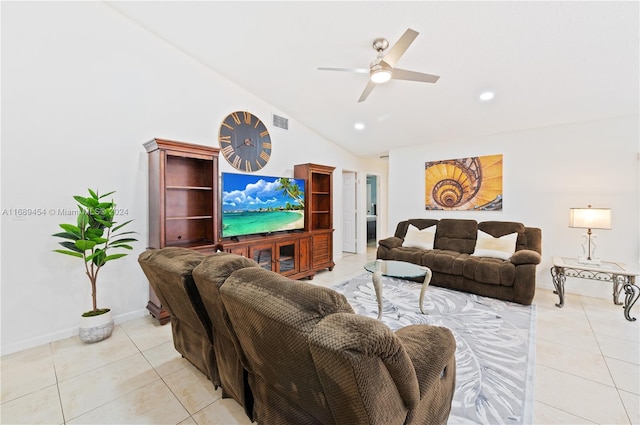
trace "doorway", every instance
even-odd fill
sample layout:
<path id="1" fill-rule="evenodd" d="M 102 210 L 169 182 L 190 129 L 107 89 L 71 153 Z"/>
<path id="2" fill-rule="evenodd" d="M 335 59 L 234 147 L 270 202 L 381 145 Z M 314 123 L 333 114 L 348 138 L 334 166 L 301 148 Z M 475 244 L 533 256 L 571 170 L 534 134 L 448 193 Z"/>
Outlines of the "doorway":
<path id="1" fill-rule="evenodd" d="M 356 179 L 356 173 L 344 171 L 342 175 L 343 179 L 342 202 L 343 206 L 342 211 L 343 232 L 342 239 L 343 243 L 342 252 L 357 253 L 357 246 L 356 242 L 357 238 L 357 213 L 356 208 L 357 202 Z"/>
<path id="2" fill-rule="evenodd" d="M 366 187 L 367 225 L 367 247 L 375 247 L 377 242 L 377 233 L 378 211 L 378 177 L 375 175 L 367 175 L 366 181 L 367 181 Z"/>

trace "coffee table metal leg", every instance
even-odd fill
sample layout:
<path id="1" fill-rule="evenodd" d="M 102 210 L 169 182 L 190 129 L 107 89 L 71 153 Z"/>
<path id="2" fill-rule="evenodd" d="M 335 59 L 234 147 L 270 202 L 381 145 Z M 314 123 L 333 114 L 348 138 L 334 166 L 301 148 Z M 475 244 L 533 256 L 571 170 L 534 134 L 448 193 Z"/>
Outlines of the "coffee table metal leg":
<path id="1" fill-rule="evenodd" d="M 423 310 L 423 301 L 424 295 L 432 277 L 432 272 L 429 268 L 425 268 L 425 275 L 420 294 L 419 299 L 419 304 L 420 310 L 422 314 L 426 314 Z"/>
<path id="2" fill-rule="evenodd" d="M 372 281 L 373 279 L 373 285 L 375 290 L 378 306 L 378 315 L 377 319 L 381 319 L 382 315 L 382 272 L 377 271 L 373 273 Z"/>

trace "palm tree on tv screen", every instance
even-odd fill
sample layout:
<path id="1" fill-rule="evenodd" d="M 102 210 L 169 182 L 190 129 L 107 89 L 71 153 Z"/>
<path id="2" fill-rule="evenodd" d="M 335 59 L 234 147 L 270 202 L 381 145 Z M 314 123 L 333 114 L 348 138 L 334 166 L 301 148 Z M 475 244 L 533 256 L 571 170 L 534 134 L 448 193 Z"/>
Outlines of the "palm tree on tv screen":
<path id="1" fill-rule="evenodd" d="M 278 181 L 279 186 L 277 190 L 282 192 L 282 194 L 291 198 L 303 207 L 304 207 L 304 194 L 297 183 L 292 183 L 290 178 L 279 178 Z"/>

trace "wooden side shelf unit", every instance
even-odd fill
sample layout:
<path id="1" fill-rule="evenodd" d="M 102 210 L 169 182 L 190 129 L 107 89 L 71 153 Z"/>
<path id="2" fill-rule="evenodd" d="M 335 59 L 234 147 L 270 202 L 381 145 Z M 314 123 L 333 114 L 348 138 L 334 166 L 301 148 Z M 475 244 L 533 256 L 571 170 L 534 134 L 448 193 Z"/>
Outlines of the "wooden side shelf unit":
<path id="1" fill-rule="evenodd" d="M 171 246 L 185 247 L 204 252 L 214 252 L 218 238 L 218 159 L 219 149 L 205 146 L 156 138 L 146 142 L 144 146 L 148 154 L 149 182 L 149 248 L 161 248 Z M 168 313 L 163 309 L 155 293 L 150 287 L 148 310 L 163 324 L 170 320 Z"/>
<path id="2" fill-rule="evenodd" d="M 294 166 L 294 178 L 306 179 L 305 193 L 305 229 L 312 234 L 312 267 L 315 271 L 327 268 L 332 271 L 335 264 L 333 260 L 333 199 L 332 195 L 333 189 L 333 172 L 336 167 L 308 163 Z"/>

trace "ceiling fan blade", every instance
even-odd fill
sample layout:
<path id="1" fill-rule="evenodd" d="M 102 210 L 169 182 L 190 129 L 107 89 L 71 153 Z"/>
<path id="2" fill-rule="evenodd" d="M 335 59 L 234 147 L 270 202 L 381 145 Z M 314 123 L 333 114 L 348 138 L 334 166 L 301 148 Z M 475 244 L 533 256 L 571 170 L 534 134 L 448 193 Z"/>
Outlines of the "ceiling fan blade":
<path id="1" fill-rule="evenodd" d="M 397 62 L 418 35 L 419 33 L 409 28 L 405 32 L 397 42 L 388 51 L 384 56 L 383 60 L 393 68 Z"/>
<path id="2" fill-rule="evenodd" d="M 362 102 L 366 99 L 376 86 L 377 84 L 369 80 L 367 84 L 358 101 L 358 103 Z"/>
<path id="3" fill-rule="evenodd" d="M 433 83 L 437 82 L 440 77 L 439 76 L 412 71 L 402 69 L 394 68 L 392 71 L 392 79 L 399 80 L 405 80 L 422 82 Z"/>
<path id="4" fill-rule="evenodd" d="M 369 69 L 357 68 L 343 68 L 323 67 L 318 67 L 318 70 L 327 71 L 333 71 L 350 72 L 367 74 L 371 71 Z"/>

